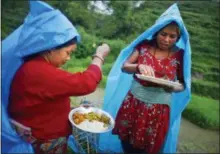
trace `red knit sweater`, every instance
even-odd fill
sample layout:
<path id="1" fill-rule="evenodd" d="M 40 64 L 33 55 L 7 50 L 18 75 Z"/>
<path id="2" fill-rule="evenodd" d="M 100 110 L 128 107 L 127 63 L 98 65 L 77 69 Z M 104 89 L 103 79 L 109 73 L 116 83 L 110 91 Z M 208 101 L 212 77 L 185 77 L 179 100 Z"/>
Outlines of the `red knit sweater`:
<path id="1" fill-rule="evenodd" d="M 26 62 L 22 65 L 16 73 L 13 80 L 11 85 L 9 109 L 9 114 L 11 118 L 21 123 L 26 126 L 31 127 L 32 131 L 34 137 L 45 140 L 57 138 L 61 136 L 68 136 L 71 132 L 71 126 L 68 120 L 68 114 L 70 110 L 70 101 L 69 96 L 78 96 L 88 94 L 94 91 L 101 79 L 101 72 L 99 68 L 95 65 L 90 65 L 87 70 L 81 73 L 77 73 L 73 74 L 60 69 L 53 66 L 47 62 L 44 58 L 40 57 L 35 58 Z"/>

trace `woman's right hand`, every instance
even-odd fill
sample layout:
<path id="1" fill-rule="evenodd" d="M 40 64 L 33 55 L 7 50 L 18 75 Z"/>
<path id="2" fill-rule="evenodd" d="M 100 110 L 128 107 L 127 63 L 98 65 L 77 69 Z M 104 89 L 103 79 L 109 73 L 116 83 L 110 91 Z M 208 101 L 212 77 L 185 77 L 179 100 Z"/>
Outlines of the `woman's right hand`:
<path id="1" fill-rule="evenodd" d="M 109 48 L 108 44 L 105 44 L 105 43 L 97 47 L 96 52 L 93 56 L 93 59 L 92 64 L 93 64 L 97 65 L 101 70 L 101 67 L 104 63 L 104 58 L 108 55 L 110 51 L 110 46 Z"/>
<path id="2" fill-rule="evenodd" d="M 141 74 L 148 76 L 153 76 L 154 78 L 155 75 L 154 70 L 151 66 L 140 64 L 139 66 L 138 64 L 138 69 Z"/>
<path id="3" fill-rule="evenodd" d="M 104 59 L 109 53 L 110 52 L 110 48 L 108 44 L 105 43 L 97 47 L 96 51 L 96 55 L 100 56 Z"/>

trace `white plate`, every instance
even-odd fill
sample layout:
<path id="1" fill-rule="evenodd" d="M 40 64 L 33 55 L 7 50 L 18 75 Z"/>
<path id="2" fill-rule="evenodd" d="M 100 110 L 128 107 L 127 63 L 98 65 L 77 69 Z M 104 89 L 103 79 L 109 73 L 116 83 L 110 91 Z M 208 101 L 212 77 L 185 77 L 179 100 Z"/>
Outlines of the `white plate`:
<path id="1" fill-rule="evenodd" d="M 147 76 L 140 74 L 136 74 L 137 77 L 142 80 L 149 81 L 155 83 L 164 85 L 174 87 L 180 87 L 183 85 L 178 82 L 175 82 L 167 80 L 160 78 L 156 78 L 151 76 Z"/>
<path id="2" fill-rule="evenodd" d="M 113 129 L 115 124 L 115 122 L 112 116 L 108 113 L 98 108 L 92 107 L 85 107 L 81 106 L 77 108 L 71 110 L 69 114 L 69 120 L 73 126 L 73 127 L 77 127 L 77 128 L 82 130 L 85 131 L 93 133 L 102 133 L 107 132 Z M 103 114 L 110 118 L 110 124 L 106 129 L 100 130 L 95 129 L 95 128 L 94 124 L 90 123 L 86 121 L 85 121 L 87 126 L 91 124 L 91 128 L 90 125 L 87 129 L 84 127 L 79 127 L 82 125 L 79 125 L 75 124 L 72 118 L 72 117 L 75 112 L 84 113 L 94 112 L 101 115 L 102 114 Z"/>

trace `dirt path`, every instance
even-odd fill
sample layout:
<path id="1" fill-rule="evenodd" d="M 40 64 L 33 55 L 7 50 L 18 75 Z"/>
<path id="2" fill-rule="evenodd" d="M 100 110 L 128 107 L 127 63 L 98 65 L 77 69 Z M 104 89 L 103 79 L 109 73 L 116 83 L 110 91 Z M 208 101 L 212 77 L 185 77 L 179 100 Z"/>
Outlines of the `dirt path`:
<path id="1" fill-rule="evenodd" d="M 178 154 L 179 153 L 219 153 L 219 132 L 215 131 L 206 130 L 199 127 L 194 124 L 183 118 L 182 118 L 180 131 L 179 136 L 179 141 L 177 149 Z M 76 101 L 79 102 L 84 99 L 89 100 L 93 102 L 96 102 L 95 106 L 101 107 L 103 100 L 104 96 L 104 92 L 103 89 L 97 89 L 95 92 L 89 95 L 82 97 L 78 97 L 77 96 Z"/>
<path id="2" fill-rule="evenodd" d="M 209 130 L 203 129 L 194 124 L 183 118 L 182 118 L 180 131 L 179 138 L 178 148 L 178 152 L 185 153 L 219 153 L 219 132 L 215 131 L 211 131 Z"/>

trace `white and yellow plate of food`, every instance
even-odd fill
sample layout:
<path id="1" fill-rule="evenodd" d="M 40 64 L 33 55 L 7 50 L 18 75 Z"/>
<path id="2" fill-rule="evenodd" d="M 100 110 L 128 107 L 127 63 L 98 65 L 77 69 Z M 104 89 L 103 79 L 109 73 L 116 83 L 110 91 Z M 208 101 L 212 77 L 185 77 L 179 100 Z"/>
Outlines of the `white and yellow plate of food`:
<path id="1" fill-rule="evenodd" d="M 92 133 L 102 133 L 110 131 L 114 128 L 115 122 L 114 120 L 110 114 L 98 108 L 92 107 L 85 107 L 81 106 L 77 108 L 71 110 L 69 114 L 69 120 L 73 126 L 74 127 L 76 127 L 81 130 Z"/>
<path id="2" fill-rule="evenodd" d="M 150 76 L 148 76 L 141 74 L 136 74 L 137 78 L 139 78 L 139 79 L 155 83 L 167 86 L 174 87 L 180 87 L 183 85 L 177 81 L 173 82 L 175 81 L 166 80 L 162 78 L 158 78 Z"/>

